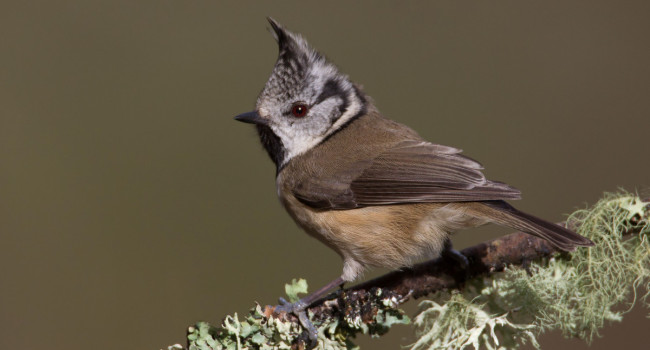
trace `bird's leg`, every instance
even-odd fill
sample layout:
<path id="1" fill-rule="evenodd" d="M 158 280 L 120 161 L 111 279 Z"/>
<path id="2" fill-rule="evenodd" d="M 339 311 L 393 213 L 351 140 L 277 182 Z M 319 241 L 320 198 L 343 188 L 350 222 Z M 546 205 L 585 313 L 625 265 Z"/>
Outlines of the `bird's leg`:
<path id="1" fill-rule="evenodd" d="M 298 302 L 291 303 L 282 298 L 279 299 L 280 305 L 276 306 L 275 310 L 281 312 L 292 313 L 298 317 L 303 328 L 307 330 L 311 342 L 315 345 L 317 340 L 318 332 L 316 328 L 310 320 L 307 314 L 307 308 L 316 301 L 326 295 L 332 289 L 338 286 L 342 286 L 346 281 L 341 277 L 337 278 L 316 291 L 297 301 Z"/>
<path id="2" fill-rule="evenodd" d="M 461 268 L 467 272 L 469 265 L 469 261 L 466 256 L 461 253 L 453 248 L 452 244 L 451 239 L 447 238 L 444 244 L 443 250 L 441 254 L 443 258 L 449 258 L 456 262 L 460 264 Z"/>

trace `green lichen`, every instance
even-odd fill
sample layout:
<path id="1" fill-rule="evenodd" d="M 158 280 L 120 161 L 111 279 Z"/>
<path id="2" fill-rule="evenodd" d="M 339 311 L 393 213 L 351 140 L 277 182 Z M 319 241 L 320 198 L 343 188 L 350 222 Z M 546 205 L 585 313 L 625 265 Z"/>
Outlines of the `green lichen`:
<path id="1" fill-rule="evenodd" d="M 275 318 L 266 318 L 260 306 L 256 305 L 245 319 L 240 321 L 237 314 L 225 318 L 221 327 L 215 327 L 205 322 L 200 322 L 188 329 L 189 350 L 221 350 L 262 349 L 266 350 L 277 349 L 290 349 L 292 342 L 301 332 L 300 328 L 297 324 Z"/>
<path id="2" fill-rule="evenodd" d="M 203 322 L 199 322 L 188 330 L 189 350 L 230 350 L 251 349 L 270 350 L 291 349 L 304 335 L 301 326 L 297 323 L 265 315 L 260 305 L 256 305 L 244 319 L 240 320 L 237 314 L 233 316 L 227 316 L 220 327 L 215 327 Z M 374 311 L 372 320 L 362 320 L 361 313 L 362 302 L 358 300 L 348 300 L 344 294 L 339 299 L 346 309 L 345 316 L 338 318 L 327 318 L 315 320 L 310 316 L 314 324 L 318 329 L 318 342 L 315 349 L 330 350 L 351 350 L 359 348 L 350 341 L 356 334 L 361 333 L 377 336 L 386 333 L 392 324 L 407 324 L 411 320 L 400 310 L 396 309 L 398 303 L 394 296 L 388 295 L 382 295 L 381 289 L 374 289 L 369 297 L 363 303 L 364 307 L 370 307 Z M 289 298 L 294 301 L 298 299 L 298 293 L 307 293 L 307 284 L 305 280 L 294 280 L 285 289 Z"/>
<path id="3" fill-rule="evenodd" d="M 308 293 L 308 285 L 305 279 L 293 279 L 291 283 L 285 285 L 285 292 L 290 302 L 297 302 L 300 298 L 297 294 L 304 294 Z"/>
<path id="4" fill-rule="evenodd" d="M 532 264 L 528 271 L 516 268 L 471 282 L 461 293 L 438 294 L 436 301 L 425 301 L 420 305 L 423 309 L 415 319 L 419 340 L 412 346 L 411 350 L 463 349 L 484 347 L 490 349 L 514 349 L 527 340 L 539 348 L 536 336 L 546 330 L 560 330 L 566 337 L 578 337 L 590 342 L 607 321 L 620 321 L 624 313 L 630 310 L 637 300 L 635 293 L 637 289 L 645 288 L 645 302 L 650 290 L 650 244 L 648 240 L 650 207 L 637 196 L 626 193 L 608 194 L 590 209 L 577 210 L 567 220 L 579 233 L 595 242 L 595 247 L 579 249 L 570 255 Z M 639 233 L 627 239 L 624 234 L 633 230 Z"/>

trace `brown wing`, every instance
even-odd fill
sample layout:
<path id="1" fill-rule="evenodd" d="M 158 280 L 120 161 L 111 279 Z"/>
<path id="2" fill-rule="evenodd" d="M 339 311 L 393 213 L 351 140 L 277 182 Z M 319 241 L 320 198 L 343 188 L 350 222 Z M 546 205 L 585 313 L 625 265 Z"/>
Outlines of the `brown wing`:
<path id="1" fill-rule="evenodd" d="M 460 154 L 460 150 L 454 148 L 421 141 L 404 141 L 385 151 L 371 161 L 358 162 L 339 172 L 331 178 L 312 178 L 296 187 L 293 194 L 305 204 L 321 209 L 348 209 L 368 206 L 407 203 L 472 201 L 514 199 L 520 199 L 520 192 L 506 184 L 487 180 L 481 172 L 482 166 L 477 162 Z"/>

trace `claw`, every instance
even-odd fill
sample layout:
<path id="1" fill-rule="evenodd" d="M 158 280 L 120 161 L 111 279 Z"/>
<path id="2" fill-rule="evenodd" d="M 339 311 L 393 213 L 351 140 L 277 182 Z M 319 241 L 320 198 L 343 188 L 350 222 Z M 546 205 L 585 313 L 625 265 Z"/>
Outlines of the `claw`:
<path id="1" fill-rule="evenodd" d="M 319 299 L 325 296 L 329 291 L 337 286 L 341 286 L 346 281 L 341 277 L 339 277 L 313 293 L 293 303 L 288 302 L 285 298 L 279 298 L 279 305 L 275 307 L 275 311 L 289 313 L 297 316 L 309 339 L 309 344 L 306 344 L 307 349 L 313 349 L 317 344 L 318 332 L 317 328 L 313 325 L 308 316 L 307 312 L 307 308 Z"/>
<path id="2" fill-rule="evenodd" d="M 454 249 L 453 250 L 451 239 L 446 239 L 442 253 L 443 256 L 449 258 L 453 260 L 459 264 L 463 270 L 467 270 L 470 264 L 468 258 L 460 252 Z"/>
<path id="3" fill-rule="evenodd" d="M 307 306 L 302 300 L 296 301 L 298 302 L 292 303 L 288 302 L 287 300 L 283 298 L 279 298 L 279 302 L 280 304 L 275 307 L 275 310 L 279 312 L 283 312 L 293 314 L 297 316 L 300 311 L 306 310 Z"/>
<path id="4" fill-rule="evenodd" d="M 307 314 L 307 310 L 303 308 L 303 310 L 298 312 L 298 317 L 302 326 L 304 327 L 307 332 L 309 340 L 310 340 L 310 344 L 308 344 L 308 348 L 310 349 L 314 348 L 317 344 L 318 335 L 318 331 L 309 318 Z"/>
<path id="5" fill-rule="evenodd" d="M 444 251 L 444 254 L 458 263 L 464 271 L 465 270 L 469 267 L 469 261 L 467 257 L 460 252 L 452 248 L 451 248 Z"/>
<path id="6" fill-rule="evenodd" d="M 313 348 L 317 345 L 318 331 L 309 318 L 307 312 L 307 307 L 306 303 L 301 300 L 294 303 L 289 303 L 285 298 L 279 298 L 280 305 L 276 306 L 275 309 L 276 311 L 289 313 L 294 315 L 298 317 L 301 325 L 305 330 L 307 334 L 310 343 L 306 345 L 309 350 Z"/>

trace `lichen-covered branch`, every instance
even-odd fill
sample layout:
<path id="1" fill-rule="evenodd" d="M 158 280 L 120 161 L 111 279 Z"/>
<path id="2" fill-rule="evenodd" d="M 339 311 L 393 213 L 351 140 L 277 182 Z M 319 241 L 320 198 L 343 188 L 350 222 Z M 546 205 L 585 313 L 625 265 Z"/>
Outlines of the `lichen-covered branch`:
<path id="1" fill-rule="evenodd" d="M 579 249 L 572 253 L 559 252 L 547 242 L 525 233 L 515 233 L 462 250 L 470 262 L 466 270 L 455 260 L 442 258 L 397 271 L 332 294 L 309 308 L 310 317 L 319 329 L 318 349 L 352 349 L 351 339 L 358 332 L 380 336 L 394 323 L 409 323 L 408 317 L 395 307 L 408 300 L 439 292 L 445 292 L 441 302 L 428 301 L 423 305 L 427 308 L 415 318 L 420 337 L 412 349 L 462 349 L 483 346 L 492 349 L 510 343 L 514 349 L 519 342 L 528 341 L 536 344 L 534 331 L 557 328 L 569 336 L 581 337 L 589 341 L 606 320 L 621 318 L 612 309 L 613 305 L 625 301 L 630 291 L 641 285 L 650 290 L 650 243 L 648 243 L 650 203 L 628 193 L 608 195 L 591 209 L 576 212 L 568 220 L 569 226 L 596 242 L 596 247 Z M 296 317 L 275 311 L 273 307 L 257 306 L 245 320 L 239 320 L 236 315 L 226 317 L 223 327 L 213 327 L 203 323 L 190 328 L 188 348 L 204 350 L 249 348 L 258 349 L 278 349 L 303 348 L 307 342 Z M 515 310 L 519 317 L 511 317 Z M 523 269 L 510 269 L 520 265 Z M 506 269 L 504 274 L 494 275 Z"/>
<path id="2" fill-rule="evenodd" d="M 557 330 L 567 337 L 575 337 L 591 342 L 607 322 L 620 321 L 640 298 L 632 298 L 636 290 L 650 293 L 650 205 L 636 196 L 625 193 L 615 195 L 608 194 L 591 208 L 576 211 L 567 220 L 578 233 L 591 239 L 596 245 L 588 249 L 579 249 L 567 255 L 530 263 L 528 269 L 512 268 L 491 276 L 470 280 L 462 290 L 436 294 L 432 300 L 421 303 L 422 311 L 414 319 L 418 339 L 411 350 L 461 350 L 469 348 L 504 349 L 515 349 L 527 341 L 539 348 L 536 337 L 543 331 Z"/>
<path id="3" fill-rule="evenodd" d="M 329 298 L 315 304 L 310 309 L 316 317 L 335 317 L 346 307 L 340 305 L 365 303 L 377 288 L 401 303 L 413 298 L 418 298 L 437 291 L 455 289 L 461 287 L 467 280 L 497 272 L 503 271 L 506 266 L 523 265 L 542 258 L 546 258 L 559 253 L 555 248 L 546 241 L 522 232 L 516 232 L 505 236 L 464 249 L 460 252 L 467 257 L 470 263 L 467 269 L 463 269 L 456 260 L 440 258 L 432 260 L 378 277 L 334 294 Z M 371 320 L 374 310 L 369 308 L 360 316 L 364 319 Z"/>
<path id="4" fill-rule="evenodd" d="M 456 260 L 439 258 L 381 276 L 352 287 L 344 291 L 345 298 L 352 300 L 363 300 L 364 296 L 376 288 L 382 289 L 385 293 L 389 293 L 398 300 L 404 302 L 412 298 L 418 298 L 442 290 L 458 289 L 468 280 L 502 271 L 509 266 L 521 266 L 525 268 L 532 262 L 559 254 L 570 254 L 559 251 L 547 241 L 523 232 L 516 232 L 511 234 L 464 249 L 460 252 L 468 259 L 470 264 L 467 269 L 463 269 Z M 341 300 L 340 296 L 329 298 L 330 303 L 319 303 L 313 306 L 311 310 L 317 315 L 324 313 L 335 313 L 340 311 L 331 307 L 331 301 L 337 301 Z M 631 229 L 624 233 L 629 236 L 639 233 L 643 226 L 639 225 L 639 218 L 630 217 Z M 647 207 L 643 210 L 650 213 L 650 198 L 643 201 Z"/>

